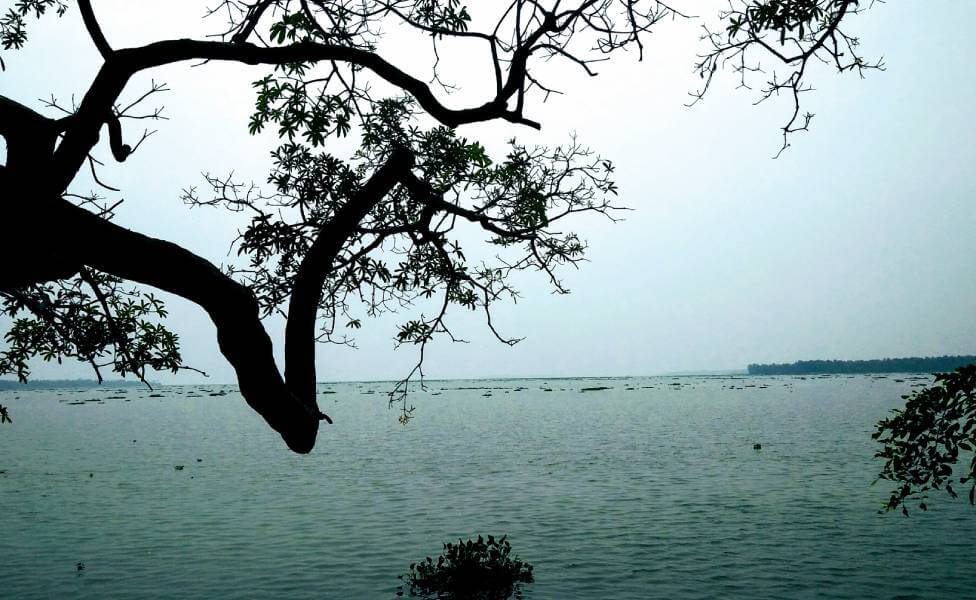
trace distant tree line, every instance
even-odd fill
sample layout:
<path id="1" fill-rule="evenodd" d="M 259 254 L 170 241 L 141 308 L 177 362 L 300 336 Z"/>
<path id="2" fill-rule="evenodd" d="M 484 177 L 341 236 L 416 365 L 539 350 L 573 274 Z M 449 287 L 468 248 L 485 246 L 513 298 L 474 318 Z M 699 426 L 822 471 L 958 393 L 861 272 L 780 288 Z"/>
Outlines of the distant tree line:
<path id="1" fill-rule="evenodd" d="M 749 375 L 791 375 L 836 374 L 893 373 L 925 373 L 948 372 L 969 364 L 976 363 L 976 356 L 964 356 L 918 357 L 861 360 L 809 360 L 778 364 L 748 364 Z"/>
<path id="2" fill-rule="evenodd" d="M 22 390 L 45 389 L 72 389 L 93 387 L 97 386 L 108 387 L 145 387 L 144 383 L 138 381 L 126 380 L 107 380 L 101 383 L 92 379 L 35 380 L 24 383 L 13 380 L 4 380 L 0 379 L 0 390 Z M 158 384 L 153 383 L 154 386 Z"/>

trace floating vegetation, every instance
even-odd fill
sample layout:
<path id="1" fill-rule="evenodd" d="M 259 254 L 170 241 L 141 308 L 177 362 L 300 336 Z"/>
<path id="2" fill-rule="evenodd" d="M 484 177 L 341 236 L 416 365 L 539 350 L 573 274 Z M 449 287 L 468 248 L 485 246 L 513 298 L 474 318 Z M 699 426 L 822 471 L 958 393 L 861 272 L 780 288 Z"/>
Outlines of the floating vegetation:
<path id="1" fill-rule="evenodd" d="M 470 540 L 456 544 L 448 543 L 443 545 L 444 553 L 435 560 L 430 557 L 411 565 L 409 573 L 397 577 L 407 583 L 411 595 L 429 598 L 445 598 L 491 600 L 505 600 L 514 593 L 516 597 L 521 597 L 520 584 L 533 582 L 533 566 L 510 556 L 511 546 L 504 536 L 497 540 L 489 535 L 486 542 L 481 535 L 474 541 Z"/>

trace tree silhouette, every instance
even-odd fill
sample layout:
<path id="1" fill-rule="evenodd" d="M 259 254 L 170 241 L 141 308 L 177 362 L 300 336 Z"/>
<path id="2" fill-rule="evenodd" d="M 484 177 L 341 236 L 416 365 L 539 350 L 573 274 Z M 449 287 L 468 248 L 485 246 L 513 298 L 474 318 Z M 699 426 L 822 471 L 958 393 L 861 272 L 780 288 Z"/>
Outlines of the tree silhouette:
<path id="1" fill-rule="evenodd" d="M 928 492 L 942 490 L 955 499 L 958 495 L 953 487 L 954 479 L 960 486 L 969 486 L 968 497 L 970 504 L 976 504 L 976 434 L 976 363 L 956 368 L 953 372 L 936 374 L 932 385 L 902 397 L 906 402 L 904 408 L 893 410 L 891 416 L 879 422 L 872 437 L 884 446 L 875 456 L 886 460 L 878 478 L 894 482 L 897 486 L 882 507 L 885 512 L 899 508 L 908 517 L 908 502 L 916 502 L 920 509 L 927 510 Z M 969 458 L 968 470 L 965 466 L 955 473 L 954 468 L 963 457 Z"/>
<path id="2" fill-rule="evenodd" d="M 29 357 L 75 357 L 101 368 L 145 378 L 146 369 L 183 369 L 176 336 L 156 321 L 166 313 L 160 302 L 127 281 L 165 290 L 201 305 L 216 325 L 220 350 L 235 369 L 243 398 L 299 453 L 312 449 L 322 414 L 316 403 L 314 360 L 316 341 L 346 341 L 341 332 L 361 325 L 361 318 L 435 299 L 437 310 L 405 321 L 397 333 L 398 342 L 424 346 L 434 335 L 452 336 L 444 318 L 451 305 L 484 311 L 492 332 L 491 305 L 515 294 L 509 275 L 522 270 L 540 271 L 558 292 L 565 292 L 556 269 L 581 261 L 586 244 L 563 225 L 582 212 L 613 217 L 613 165 L 574 140 L 559 148 L 529 147 L 512 140 L 505 157 L 490 158 L 481 144 L 458 135 L 457 126 L 490 121 L 539 128 L 532 106 L 553 90 L 544 80 L 549 62 L 563 61 L 593 75 L 594 64 L 632 49 L 640 57 L 650 28 L 669 18 L 692 18 L 680 8 L 659 0 L 513 0 L 475 11 L 453 0 L 215 0 L 206 18 L 221 22 L 219 33 L 209 40 L 173 39 L 118 49 L 103 34 L 90 0 L 20 0 L 0 18 L 0 42 L 6 51 L 22 47 L 32 18 L 77 13 L 104 62 L 76 107 L 47 102 L 50 117 L 0 94 L 0 132 L 8 146 L 0 180 L 8 227 L 0 246 L 6 261 L 0 277 L 3 310 L 15 319 L 0 369 L 26 378 Z M 252 218 L 237 244 L 248 265 L 227 273 L 173 242 L 152 238 L 112 223 L 114 204 L 93 194 L 79 195 L 69 187 L 84 167 L 98 180 L 94 151 L 104 131 L 114 160 L 124 162 L 149 136 L 127 145 L 122 124 L 161 116 L 159 110 L 138 110 L 166 86 L 156 84 L 129 99 L 126 85 L 135 74 L 184 61 L 218 61 L 269 66 L 268 74 L 257 82 L 251 133 L 275 126 L 282 143 L 274 152 L 267 191 L 226 178 L 207 175 L 206 193 L 187 187 L 186 202 L 248 212 Z M 706 50 L 695 66 L 703 85 L 691 97 L 700 100 L 722 68 L 736 74 L 745 86 L 760 77 L 759 101 L 786 92 L 795 107 L 783 128 L 783 146 L 811 121 L 799 108 L 811 62 L 824 62 L 843 72 L 882 66 L 864 62 L 841 25 L 864 8 L 855 0 L 733 0 L 720 15 L 720 30 L 705 29 Z M 446 89 L 437 76 L 429 84 L 378 51 L 382 31 L 395 24 L 405 26 L 420 43 L 461 43 L 487 56 L 492 93 L 468 108 L 453 108 L 440 99 Z M 480 229 L 498 256 L 493 263 L 468 261 L 455 232 L 466 226 Z M 261 318 L 275 312 L 286 316 L 284 375 L 278 371 Z M 330 141 L 347 136 L 360 140 L 358 150 L 345 158 L 325 152 Z M 391 395 L 409 416 L 403 383 Z M 759 68 L 771 58 L 776 68 Z M 495 333 L 505 344 L 517 341 Z"/>

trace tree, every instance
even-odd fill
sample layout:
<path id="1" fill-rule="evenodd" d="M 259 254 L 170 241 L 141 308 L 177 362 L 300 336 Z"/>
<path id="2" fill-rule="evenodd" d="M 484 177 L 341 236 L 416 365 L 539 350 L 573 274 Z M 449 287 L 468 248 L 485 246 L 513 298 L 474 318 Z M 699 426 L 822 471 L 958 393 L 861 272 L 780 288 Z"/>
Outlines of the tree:
<path id="1" fill-rule="evenodd" d="M 894 415 L 879 422 L 873 437 L 885 446 L 875 455 L 886 460 L 879 478 L 900 484 L 892 492 L 882 510 L 889 511 L 900 507 L 904 515 L 909 515 L 907 505 L 909 501 L 917 502 L 920 509 L 926 510 L 927 491 L 942 489 L 953 498 L 959 496 L 953 487 L 953 466 L 960 460 L 960 451 L 971 453 L 976 449 L 976 363 L 956 369 L 953 373 L 937 374 L 933 385 L 902 397 L 906 402 L 904 409 L 893 410 Z M 976 504 L 976 456 L 971 456 L 968 471 L 957 478 L 959 485 L 969 485 L 968 497 L 970 504 Z"/>
<path id="2" fill-rule="evenodd" d="M 424 347 L 435 334 L 452 337 L 444 316 L 451 305 L 484 312 L 492 332 L 491 305 L 515 294 L 509 275 L 522 270 L 540 271 L 558 292 L 565 292 L 556 269 L 581 261 L 586 244 L 562 225 L 582 212 L 614 216 L 613 165 L 574 140 L 562 148 L 529 147 L 512 140 L 504 157 L 490 157 L 481 143 L 460 136 L 457 127 L 487 120 L 537 128 L 538 100 L 553 91 L 543 80 L 548 62 L 563 61 L 593 75 L 593 64 L 632 49 L 640 57 L 651 28 L 667 18 L 691 18 L 661 0 L 513 1 L 475 11 L 455 0 L 216 0 L 206 18 L 224 22 L 212 40 L 171 39 L 118 49 L 104 36 L 90 0 L 19 0 L 0 20 L 0 42 L 6 51 L 24 46 L 30 20 L 75 9 L 104 62 L 76 107 L 49 102 L 50 117 L 0 95 L 0 133 L 7 142 L 7 162 L 0 170 L 0 186 L 11 232 L 0 240 L 3 255 L 20 257 L 0 271 L 0 294 L 5 312 L 15 319 L 0 369 L 26 379 L 29 357 L 76 358 L 143 379 L 147 369 L 184 369 L 176 336 L 160 323 L 166 308 L 134 283 L 175 293 L 201 306 L 216 324 L 221 352 L 235 368 L 242 396 L 297 453 L 311 450 L 323 415 L 316 404 L 314 358 L 316 341 L 346 342 L 343 330 L 361 327 L 361 317 L 433 301 L 434 315 L 409 318 L 396 333 L 397 342 Z M 253 215 L 237 246 L 246 264 L 226 272 L 174 243 L 142 235 L 112 223 L 115 204 L 94 194 L 79 194 L 70 186 L 86 165 L 97 181 L 96 147 L 104 130 L 113 159 L 123 163 L 148 137 L 126 145 L 122 123 L 161 117 L 159 110 L 139 111 L 144 102 L 166 88 L 158 83 L 130 98 L 126 88 L 133 75 L 172 63 L 194 60 L 268 65 L 268 75 L 255 82 L 256 104 L 248 126 L 252 133 L 275 126 L 282 143 L 273 153 L 267 191 L 208 174 L 206 195 L 188 187 L 184 198 L 189 204 L 218 206 Z M 720 29 L 704 29 L 705 52 L 694 65 L 703 82 L 692 100 L 702 99 L 720 70 L 732 71 L 746 88 L 755 77 L 765 78 L 758 101 L 786 93 L 793 103 L 783 130 L 783 150 L 792 134 L 806 129 L 812 117 L 799 109 L 811 65 L 822 61 L 842 72 L 882 67 L 860 58 L 857 39 L 844 32 L 848 18 L 865 10 L 857 0 L 734 0 L 720 13 Z M 380 52 L 383 27 L 404 24 L 417 40 L 433 42 L 435 53 L 446 44 L 465 44 L 485 54 L 491 67 L 483 76 L 494 88 L 481 103 L 454 109 L 442 101 L 435 57 L 433 83 L 418 78 Z M 469 262 L 454 230 L 466 226 L 480 229 L 498 257 L 492 262 Z M 261 318 L 275 312 L 287 316 L 284 374 L 278 371 Z M 341 158 L 324 149 L 343 136 L 359 141 L 357 150 Z M 421 362 L 391 395 L 409 418 L 405 381 L 420 371 Z M 777 68 L 763 72 L 760 61 L 771 57 Z M 495 333 L 506 344 L 518 341 Z"/>

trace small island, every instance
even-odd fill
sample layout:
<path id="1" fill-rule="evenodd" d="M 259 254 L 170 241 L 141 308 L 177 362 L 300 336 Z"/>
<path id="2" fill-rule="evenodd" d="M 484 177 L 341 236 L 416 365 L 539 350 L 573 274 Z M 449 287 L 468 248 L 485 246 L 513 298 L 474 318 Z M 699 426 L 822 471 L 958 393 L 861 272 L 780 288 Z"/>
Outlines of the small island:
<path id="1" fill-rule="evenodd" d="M 948 372 L 969 364 L 976 363 L 976 356 L 967 355 L 959 356 L 891 358 L 863 360 L 808 360 L 777 364 L 749 364 L 747 368 L 750 375 L 797 375 L 842 374 L 891 373 L 925 373 Z"/>

